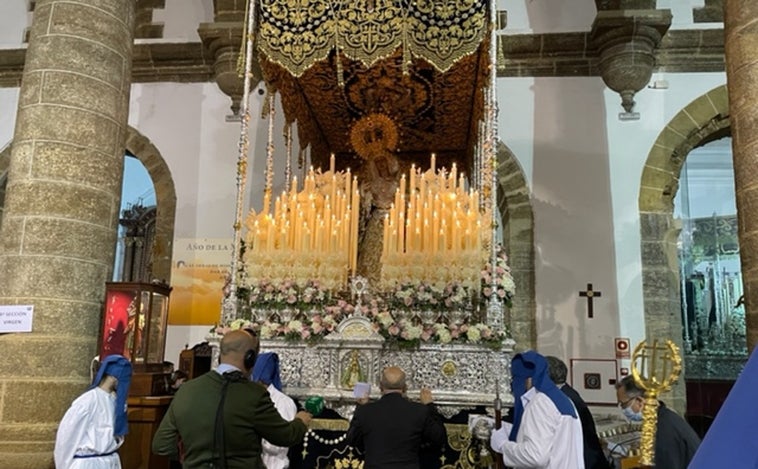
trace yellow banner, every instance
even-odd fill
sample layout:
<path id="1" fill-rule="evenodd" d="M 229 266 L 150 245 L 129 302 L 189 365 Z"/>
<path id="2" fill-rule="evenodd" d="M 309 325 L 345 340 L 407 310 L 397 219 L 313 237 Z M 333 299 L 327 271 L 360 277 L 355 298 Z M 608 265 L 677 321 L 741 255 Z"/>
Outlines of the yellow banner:
<path id="1" fill-rule="evenodd" d="M 223 290 L 229 270 L 233 248 L 233 241 L 229 238 L 181 238 L 174 241 L 174 245 L 170 303 L 168 323 L 172 325 L 210 325 L 219 323 Z"/>

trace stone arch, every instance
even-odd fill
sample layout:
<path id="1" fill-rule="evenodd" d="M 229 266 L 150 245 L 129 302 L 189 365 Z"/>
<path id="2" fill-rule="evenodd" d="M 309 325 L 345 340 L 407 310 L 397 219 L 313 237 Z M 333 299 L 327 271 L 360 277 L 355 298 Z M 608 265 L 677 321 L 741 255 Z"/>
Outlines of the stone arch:
<path id="1" fill-rule="evenodd" d="M 156 215 L 156 228 L 152 256 L 152 275 L 157 279 L 161 279 L 170 284 L 171 276 L 171 266 L 176 208 L 176 193 L 173 179 L 168 166 L 158 150 L 149 139 L 131 127 L 128 127 L 125 149 L 137 158 L 144 166 L 148 172 L 155 188 L 157 210 Z"/>
<path id="2" fill-rule="evenodd" d="M 503 228 L 503 237 L 509 258 L 509 262 L 516 287 L 516 293 L 510 313 L 510 326 L 517 350 L 535 349 L 536 345 L 536 316 L 534 254 L 534 226 L 533 211 L 529 195 L 530 191 L 523 171 L 513 152 L 500 141 L 497 148 L 498 172 L 497 203 Z"/>
<path id="3" fill-rule="evenodd" d="M 642 174 L 639 199 L 643 296 L 646 338 L 672 338 L 681 348 L 682 342 L 681 307 L 677 243 L 681 227 L 673 216 L 674 200 L 679 184 L 679 178 L 683 164 L 690 151 L 697 147 L 730 134 L 728 97 L 726 85 L 722 85 L 699 97 L 686 106 L 670 121 L 659 135 L 648 156 Z M 672 394 L 673 407 L 683 412 L 685 407 L 685 397 L 684 380 L 680 380 Z"/>
<path id="4" fill-rule="evenodd" d="M 166 163 L 158 150 L 148 139 L 132 127 L 128 127 L 125 148 L 143 164 L 148 172 L 155 187 L 157 211 L 156 218 L 156 232 L 152 256 L 152 269 L 153 277 L 164 280 L 170 284 L 171 268 L 171 263 L 176 205 L 176 194 L 173 179 Z M 10 142 L 0 153 L 0 225 L 2 220 L 5 193 L 11 153 Z"/>

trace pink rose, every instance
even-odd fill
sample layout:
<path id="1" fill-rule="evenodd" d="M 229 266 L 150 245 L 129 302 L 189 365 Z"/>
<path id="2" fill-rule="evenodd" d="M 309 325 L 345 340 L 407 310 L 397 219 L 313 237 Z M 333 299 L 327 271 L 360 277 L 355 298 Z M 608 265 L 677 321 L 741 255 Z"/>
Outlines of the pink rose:
<path id="1" fill-rule="evenodd" d="M 428 341 L 431 337 L 431 332 L 427 330 L 424 330 L 421 335 L 420 338 L 424 341 Z"/>
<path id="2" fill-rule="evenodd" d="M 311 334 L 310 330 L 306 328 L 307 329 L 303 329 L 300 334 L 302 339 L 308 339 L 311 335 Z"/>
<path id="3" fill-rule="evenodd" d="M 396 336 L 399 334 L 400 330 L 398 326 L 394 325 L 393 325 L 389 327 L 388 331 L 390 334 L 391 335 Z"/>

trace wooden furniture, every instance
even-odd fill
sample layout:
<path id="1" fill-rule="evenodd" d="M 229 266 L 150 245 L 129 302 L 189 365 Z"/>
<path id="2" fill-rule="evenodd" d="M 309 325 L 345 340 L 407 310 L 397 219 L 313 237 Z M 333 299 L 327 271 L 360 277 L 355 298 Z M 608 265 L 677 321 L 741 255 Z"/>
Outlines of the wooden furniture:
<path id="1" fill-rule="evenodd" d="M 169 395 L 160 397 L 129 397 L 127 402 L 128 408 L 129 431 L 119 452 L 123 469 L 169 469 L 169 459 L 152 453 L 151 446 L 153 437 L 172 399 Z"/>
<path id="2" fill-rule="evenodd" d="M 194 346 L 190 349 L 186 349 L 180 352 L 179 369 L 187 373 L 189 379 L 195 378 L 211 370 L 212 366 L 212 347 L 206 342 L 202 342 Z"/>
<path id="3" fill-rule="evenodd" d="M 702 439 L 705 435 L 732 388 L 736 380 L 696 379 L 686 379 L 686 386 L 687 406 L 685 418 Z"/>

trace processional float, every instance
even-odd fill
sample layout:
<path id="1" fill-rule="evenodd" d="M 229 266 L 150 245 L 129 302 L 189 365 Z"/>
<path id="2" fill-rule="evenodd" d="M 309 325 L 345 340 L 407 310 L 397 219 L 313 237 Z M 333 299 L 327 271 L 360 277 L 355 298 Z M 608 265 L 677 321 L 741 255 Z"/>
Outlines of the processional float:
<path id="1" fill-rule="evenodd" d="M 497 199 L 496 7 L 494 1 L 426 2 L 363 0 L 292 2 L 265 0 L 248 2 L 240 68 L 244 80 L 236 180 L 237 190 L 230 283 L 225 293 L 218 332 L 246 326 L 257 329 L 264 349 L 279 353 L 286 393 L 301 398 L 318 394 L 345 417 L 351 415 L 355 382 L 376 383 L 382 367 L 395 364 L 407 370 L 411 395 L 424 385 L 432 388 L 444 415 L 481 405 L 491 406 L 496 394 L 511 405 L 509 362 L 514 343 L 508 336 L 507 310 L 515 286 L 497 237 L 499 218 Z M 245 215 L 249 154 L 250 94 L 253 62 L 259 63 L 267 88 L 268 137 L 262 207 Z M 286 154 L 284 190 L 276 197 L 273 186 L 275 161 L 274 128 L 277 95 L 284 110 Z M 294 163 L 292 128 L 296 123 L 301 149 Z M 312 165 L 325 169 L 306 168 L 306 145 Z"/>

